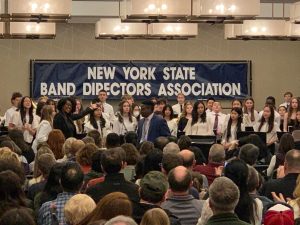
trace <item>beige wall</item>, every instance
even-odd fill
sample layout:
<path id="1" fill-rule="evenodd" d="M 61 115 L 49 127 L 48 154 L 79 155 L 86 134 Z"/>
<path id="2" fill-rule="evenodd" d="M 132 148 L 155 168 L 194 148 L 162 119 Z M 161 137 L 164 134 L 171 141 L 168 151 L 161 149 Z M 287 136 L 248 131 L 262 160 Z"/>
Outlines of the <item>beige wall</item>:
<path id="1" fill-rule="evenodd" d="M 29 95 L 29 63 L 30 59 L 71 59 L 116 60 L 120 59 L 127 60 L 252 60 L 253 90 L 253 96 L 257 103 L 258 108 L 262 106 L 266 96 L 273 95 L 276 97 L 278 103 L 282 101 L 282 95 L 284 91 L 288 90 L 292 91 L 295 95 L 300 96 L 300 42 L 274 41 L 228 41 L 223 38 L 223 25 L 210 25 L 204 24 L 200 25 L 200 34 L 198 38 L 184 41 L 169 41 L 121 40 L 94 40 L 94 25 L 90 24 L 58 24 L 57 35 L 56 40 L 0 40 L 0 88 L 1 92 L 0 103 L 0 115 L 4 113 L 5 109 L 9 107 L 10 103 L 10 96 L 13 91 L 19 91 L 26 95 Z"/>

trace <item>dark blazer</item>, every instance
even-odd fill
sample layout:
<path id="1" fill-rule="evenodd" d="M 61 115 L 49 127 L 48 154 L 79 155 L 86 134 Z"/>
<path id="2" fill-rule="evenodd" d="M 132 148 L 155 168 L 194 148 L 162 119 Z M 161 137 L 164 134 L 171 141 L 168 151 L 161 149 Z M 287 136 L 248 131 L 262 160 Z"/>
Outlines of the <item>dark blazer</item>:
<path id="1" fill-rule="evenodd" d="M 278 179 L 274 179 L 270 180 L 264 184 L 261 190 L 261 195 L 265 196 L 272 200 L 273 200 L 271 192 L 275 192 L 277 194 L 282 193 L 285 198 L 293 198 L 293 192 L 296 186 L 296 181 L 299 174 L 297 173 L 289 173 L 291 174 L 287 174 L 285 177 Z"/>
<path id="2" fill-rule="evenodd" d="M 61 130 L 64 135 L 66 139 L 70 137 L 76 137 L 76 128 L 73 121 L 81 118 L 88 114 L 93 110 L 88 107 L 87 109 L 82 112 L 78 114 L 74 114 L 68 115 L 61 112 L 57 113 L 54 117 L 53 122 L 53 128 Z"/>
<path id="3" fill-rule="evenodd" d="M 171 135 L 169 128 L 165 119 L 160 116 L 154 114 L 150 122 L 148 134 L 147 141 L 154 142 L 157 137 L 161 137 L 162 136 L 167 137 Z M 138 126 L 137 135 L 138 133 L 138 141 L 139 143 L 142 137 L 143 126 L 145 119 L 146 118 L 144 118 L 139 121 Z"/>
<path id="4" fill-rule="evenodd" d="M 97 204 L 101 198 L 110 193 L 115 192 L 121 192 L 127 194 L 128 198 L 133 202 L 139 202 L 140 199 L 139 196 L 138 190 L 139 186 L 131 182 L 125 180 L 124 176 L 121 172 L 117 174 L 109 174 L 105 176 L 105 180 L 102 182 L 88 188 L 86 192 Z"/>

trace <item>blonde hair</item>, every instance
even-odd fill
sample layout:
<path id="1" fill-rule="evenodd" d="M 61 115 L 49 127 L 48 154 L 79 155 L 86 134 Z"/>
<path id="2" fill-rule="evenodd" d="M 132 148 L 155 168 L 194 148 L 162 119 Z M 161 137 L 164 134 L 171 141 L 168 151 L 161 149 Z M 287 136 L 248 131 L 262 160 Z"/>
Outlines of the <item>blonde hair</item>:
<path id="1" fill-rule="evenodd" d="M 68 137 L 63 145 L 62 149 L 63 153 L 63 154 L 68 156 L 70 154 L 72 147 L 73 142 L 77 140 L 76 138 L 72 137 L 69 138 Z"/>
<path id="2" fill-rule="evenodd" d="M 49 147 L 45 146 L 41 146 L 38 150 L 35 156 L 33 170 L 33 177 L 36 178 L 40 176 L 41 174 L 41 173 L 38 169 L 38 160 L 41 155 L 46 154 L 51 154 L 54 158 L 55 160 L 55 157 L 52 151 Z"/>
<path id="3" fill-rule="evenodd" d="M 92 198 L 85 194 L 76 194 L 67 201 L 64 208 L 64 213 L 67 224 L 76 225 L 78 224 L 88 215 L 96 208 L 96 204 Z"/>
<path id="4" fill-rule="evenodd" d="M 299 174 L 296 182 L 296 186 L 294 190 L 293 195 L 296 200 L 296 202 L 299 208 L 300 206 L 300 176 Z"/>
<path id="5" fill-rule="evenodd" d="M 140 224 L 141 225 L 154 225 L 152 224 L 159 225 L 170 225 L 170 221 L 168 216 L 164 210 L 160 208 L 153 208 L 155 209 L 148 210 L 144 215 Z"/>
<path id="6" fill-rule="evenodd" d="M 3 160 L 7 160 L 15 162 L 17 165 L 21 165 L 20 160 L 17 154 L 11 150 L 11 149 L 7 147 L 2 147 L 4 148 L 0 148 L 0 159 Z"/>

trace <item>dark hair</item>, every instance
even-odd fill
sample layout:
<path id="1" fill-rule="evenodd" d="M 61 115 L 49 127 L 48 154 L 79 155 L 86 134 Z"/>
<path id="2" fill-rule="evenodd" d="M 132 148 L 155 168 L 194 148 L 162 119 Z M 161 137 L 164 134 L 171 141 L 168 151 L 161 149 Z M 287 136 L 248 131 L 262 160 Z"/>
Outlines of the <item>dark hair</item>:
<path id="1" fill-rule="evenodd" d="M 232 100 L 231 104 L 233 105 L 234 101 L 235 103 L 236 101 L 240 103 L 242 109 L 243 104 L 241 100 L 236 98 Z M 238 107 L 234 107 L 232 108 L 236 108 Z"/>
<path id="2" fill-rule="evenodd" d="M 289 95 L 292 97 L 293 97 L 293 96 L 292 92 L 288 91 L 284 93 L 284 96 Z"/>
<path id="3" fill-rule="evenodd" d="M 146 155 L 153 150 L 154 150 L 154 144 L 152 142 L 148 141 L 145 141 L 141 143 L 139 150 L 141 155 Z"/>
<path id="4" fill-rule="evenodd" d="M 259 148 L 259 153 L 258 160 L 260 160 L 268 155 L 268 151 L 269 151 L 266 145 L 257 134 L 251 134 L 247 136 L 239 139 L 239 145 L 242 146 L 245 144 L 252 144 Z"/>
<path id="5" fill-rule="evenodd" d="M 155 149 L 147 154 L 144 160 L 143 173 L 143 175 L 146 175 L 148 172 L 153 171 L 161 171 L 161 164 L 163 156 L 163 154 L 161 150 L 155 148 Z"/>
<path id="6" fill-rule="evenodd" d="M 94 129 L 98 130 L 99 127 L 97 122 L 94 116 L 94 111 L 91 111 L 89 114 L 89 120 Z M 103 114 L 101 114 L 100 121 L 100 128 L 103 129 L 106 125 L 106 121 L 103 116 Z"/>
<path id="7" fill-rule="evenodd" d="M 60 163 L 55 163 L 57 164 L 53 165 L 51 169 L 47 180 L 46 181 L 43 191 L 41 192 L 40 201 L 40 205 L 41 207 L 43 203 L 56 199 L 57 195 L 62 192 L 63 192 L 62 188 L 60 184 L 61 175 L 64 164 Z"/>
<path id="8" fill-rule="evenodd" d="M 125 143 L 130 143 L 134 145 L 136 147 L 138 143 L 138 137 L 137 133 L 133 131 L 130 131 L 126 133 L 124 137 L 125 141 Z"/>
<path id="9" fill-rule="evenodd" d="M 211 100 L 213 101 L 217 101 L 214 99 L 216 98 L 211 97 L 207 98 L 206 102 L 207 100 L 207 102 Z"/>
<path id="10" fill-rule="evenodd" d="M 159 98 L 157 101 L 157 104 L 162 104 L 167 105 L 167 99 L 163 98 Z"/>
<path id="11" fill-rule="evenodd" d="M 17 209 L 12 209 L 4 213 L 0 220 L 0 225 L 36 225 L 36 224 L 33 217 L 30 213 L 30 211 L 26 208 L 15 208 Z"/>
<path id="12" fill-rule="evenodd" d="M 55 113 L 57 109 L 57 105 L 56 101 L 52 100 L 54 99 L 49 99 L 49 97 L 46 102 L 46 105 L 51 105 L 53 102 L 53 104 L 55 107 Z"/>
<path id="13" fill-rule="evenodd" d="M 197 165 L 203 165 L 205 163 L 206 165 L 207 161 L 207 160 L 203 153 L 203 152 L 199 147 L 195 146 L 191 146 L 187 149 L 193 152 L 195 156 L 196 164 Z"/>
<path id="14" fill-rule="evenodd" d="M 174 119 L 174 111 L 171 105 L 168 104 L 164 106 L 162 113 L 163 117 L 165 117 L 165 112 L 168 108 L 169 109 L 171 113 L 170 116 L 170 120 Z"/>
<path id="15" fill-rule="evenodd" d="M 205 105 L 203 101 L 199 101 L 199 100 L 195 102 L 193 107 L 192 114 L 192 125 L 193 125 L 197 123 L 200 117 L 200 123 L 205 123 L 206 121 L 206 109 Z M 198 107 L 201 103 L 202 104 L 204 108 L 204 112 L 200 115 L 198 113 Z"/>
<path id="16" fill-rule="evenodd" d="M 171 170 L 168 175 L 168 180 L 170 187 L 171 190 L 177 192 L 183 192 L 188 190 L 192 181 L 192 176 L 190 171 L 186 169 L 186 173 L 184 177 L 182 179 L 178 180 L 176 178 L 175 173 L 175 169 L 177 168 L 175 168 Z"/>
<path id="17" fill-rule="evenodd" d="M 276 155 L 276 161 L 274 169 L 277 169 L 279 166 L 284 164 L 284 161 L 286 153 L 290 150 L 294 149 L 295 145 L 293 137 L 290 133 L 286 133 L 284 134 L 283 134 L 280 140 L 279 146 L 278 149 L 278 153 Z"/>
<path id="18" fill-rule="evenodd" d="M 98 94 L 102 92 L 107 94 L 107 91 L 103 89 L 101 89 L 98 93 Z"/>
<path id="19" fill-rule="evenodd" d="M 1 172 L 0 173 L 0 218 L 7 210 L 18 207 L 26 207 L 25 194 L 22 188 L 20 178 L 13 172 L 9 170 Z"/>
<path id="20" fill-rule="evenodd" d="M 58 102 L 57 104 L 57 108 L 61 113 L 63 108 L 63 107 L 67 102 L 68 100 L 71 103 L 72 107 L 70 114 L 74 113 L 76 109 L 76 102 L 74 98 L 72 97 L 63 97 L 65 98 L 61 98 Z"/>
<path id="21" fill-rule="evenodd" d="M 101 158 L 104 151 L 105 150 L 96 150 L 98 151 L 94 152 L 91 158 L 92 161 L 91 168 L 93 171 L 101 173 L 104 171 L 102 171 L 101 162 Z"/>
<path id="22" fill-rule="evenodd" d="M 140 156 L 138 151 L 134 145 L 130 143 L 126 143 L 121 146 L 124 151 L 125 151 L 126 155 L 126 159 L 127 165 L 136 165 L 138 161 Z"/>
<path id="23" fill-rule="evenodd" d="M 118 113 L 117 118 L 118 116 L 118 120 L 121 124 L 122 123 L 124 122 L 123 115 L 124 117 L 123 106 L 126 102 L 127 103 L 129 104 L 129 108 L 130 108 L 128 115 L 130 123 L 134 122 L 133 121 L 133 118 L 129 102 L 126 100 L 124 100 L 120 102 L 119 105 L 119 109 L 120 113 Z"/>
<path id="24" fill-rule="evenodd" d="M 42 101 L 40 101 L 37 103 L 36 110 L 36 116 L 37 114 L 40 118 L 41 116 L 42 109 L 46 104 L 46 103 Z"/>
<path id="25" fill-rule="evenodd" d="M 240 148 L 239 157 L 242 160 L 246 163 L 252 166 L 256 163 L 259 153 L 259 148 L 256 146 L 252 144 L 248 144 L 244 145 Z"/>
<path id="26" fill-rule="evenodd" d="M 121 139 L 120 141 L 120 136 L 118 134 L 114 133 L 109 133 L 106 138 L 106 145 L 107 149 L 112 148 L 119 147 L 120 145 Z"/>
<path id="27" fill-rule="evenodd" d="M 156 138 L 154 142 L 154 147 L 160 149 L 162 151 L 165 146 L 169 143 L 169 141 L 167 137 L 161 137 L 163 136 Z"/>
<path id="28" fill-rule="evenodd" d="M 77 192 L 81 187 L 83 183 L 84 175 L 78 163 L 72 162 L 68 162 L 63 166 L 62 170 L 61 179 L 61 184 L 64 191 L 71 192 Z"/>
<path id="29" fill-rule="evenodd" d="M 266 104 L 271 105 L 275 108 L 276 104 L 276 102 L 275 97 L 271 96 L 268 96 L 266 99 Z"/>
<path id="30" fill-rule="evenodd" d="M 248 182 L 247 184 L 249 193 L 250 192 L 252 192 L 258 189 L 259 187 L 260 181 L 259 174 L 255 168 L 251 166 L 249 166 L 248 169 L 249 174 L 248 175 Z"/>
<path id="31" fill-rule="evenodd" d="M 254 103 L 255 103 L 253 98 L 251 97 L 249 97 L 245 99 L 244 102 L 244 113 L 247 114 L 248 114 L 248 111 L 246 107 L 246 103 L 245 105 L 246 101 L 248 101 L 249 100 L 253 102 L 253 107 L 251 109 L 251 119 L 250 117 L 251 122 L 254 122 L 255 121 L 254 108 Z"/>
<path id="32" fill-rule="evenodd" d="M 291 118 L 292 114 L 294 111 L 292 110 L 294 110 L 291 105 L 290 103 L 290 106 L 288 112 L 288 118 L 287 116 L 288 120 L 288 124 L 289 123 L 291 122 Z M 296 97 L 294 97 L 291 99 L 291 104 L 294 99 L 295 101 L 296 99 L 298 106 L 296 110 L 296 112 L 300 110 L 300 100 Z"/>
<path id="33" fill-rule="evenodd" d="M 21 101 L 20 104 L 19 108 L 22 124 L 23 122 L 23 126 L 26 123 L 32 124 L 33 120 L 33 111 L 34 107 L 33 106 L 32 101 L 29 96 L 24 96 Z M 24 106 L 24 102 L 27 97 L 31 102 L 31 107 L 29 109 L 29 121 L 26 121 L 26 110 Z"/>
<path id="34" fill-rule="evenodd" d="M 182 135 L 178 140 L 178 143 L 177 143 L 180 149 L 181 150 L 190 148 L 192 142 L 190 137 L 186 135 Z"/>
<path id="35" fill-rule="evenodd" d="M 177 143 L 178 139 L 176 136 L 171 136 L 173 135 L 169 136 L 168 137 L 169 142 L 172 142 Z"/>
<path id="36" fill-rule="evenodd" d="M 23 95 L 19 92 L 13 92 L 12 96 L 11 97 L 11 101 L 15 100 L 17 98 L 21 98 L 22 96 Z"/>
<path id="37" fill-rule="evenodd" d="M 271 113 L 270 118 L 268 120 L 268 129 L 267 133 L 269 133 L 273 130 L 274 126 L 275 115 L 274 108 L 272 105 L 267 105 L 263 108 L 265 109 L 267 107 L 270 109 Z M 266 121 L 266 118 L 265 120 L 264 115 L 263 117 L 262 115 L 260 124 L 258 130 L 259 131 L 260 131 L 263 125 Z"/>
<path id="38" fill-rule="evenodd" d="M 76 161 L 82 166 L 91 166 L 92 162 L 92 155 L 96 152 L 98 148 L 95 144 L 91 143 L 87 143 L 89 144 L 86 144 L 76 152 Z"/>
<path id="39" fill-rule="evenodd" d="M 234 107 L 236 108 L 232 108 L 231 112 L 235 111 L 238 115 L 237 125 L 237 129 L 236 131 L 237 133 L 241 131 L 241 125 L 243 121 L 243 113 L 241 108 Z M 227 125 L 226 134 L 226 140 L 227 142 L 232 135 L 231 132 L 232 121 L 233 122 L 231 117 L 230 115 L 229 120 Z"/>
<path id="40" fill-rule="evenodd" d="M 122 167 L 122 162 L 126 161 L 122 155 L 122 154 L 126 154 L 122 148 L 118 147 L 116 148 L 109 149 L 105 151 L 104 151 L 101 157 L 101 164 L 104 171 L 105 172 L 108 174 L 112 174 L 119 173 Z"/>
<path id="41" fill-rule="evenodd" d="M 240 191 L 240 196 L 239 201 L 235 209 L 235 212 L 238 216 L 240 220 L 250 223 L 254 221 L 254 206 L 255 202 L 254 201 L 249 194 L 248 189 L 247 182 L 248 184 L 248 167 L 245 162 L 239 159 L 235 159 L 235 160 L 230 161 L 226 166 L 224 170 L 224 175 L 233 181 L 238 187 Z"/>
<path id="42" fill-rule="evenodd" d="M 98 147 L 102 147 L 100 134 L 98 130 L 92 130 L 88 132 L 87 135 L 89 137 L 93 138 L 95 143 Z"/>
<path id="43" fill-rule="evenodd" d="M 178 166 L 184 165 L 183 164 L 183 159 L 180 155 L 172 153 L 166 153 L 168 154 L 163 154 L 162 161 L 162 168 L 166 171 L 167 175 L 170 171 Z"/>

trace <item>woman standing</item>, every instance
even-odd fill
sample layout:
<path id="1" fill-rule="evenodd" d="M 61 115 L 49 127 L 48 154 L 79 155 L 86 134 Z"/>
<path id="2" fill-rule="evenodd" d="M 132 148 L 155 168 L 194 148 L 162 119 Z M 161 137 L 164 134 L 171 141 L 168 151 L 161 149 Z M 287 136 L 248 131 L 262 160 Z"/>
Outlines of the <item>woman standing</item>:
<path id="1" fill-rule="evenodd" d="M 184 106 L 181 116 L 178 122 L 178 132 L 183 132 L 187 124 L 189 119 L 193 119 L 192 118 L 193 105 L 191 101 L 187 101 Z"/>
<path id="2" fill-rule="evenodd" d="M 295 97 L 291 99 L 291 105 L 288 111 L 285 115 L 284 120 L 284 132 L 288 132 L 289 131 L 288 128 L 290 127 L 294 127 L 296 120 L 296 114 L 299 109 L 300 111 L 300 106 L 299 99 Z"/>
<path id="3" fill-rule="evenodd" d="M 81 113 L 77 114 L 72 114 L 75 112 L 76 106 L 76 102 L 74 98 L 68 97 L 66 98 L 62 98 L 58 103 L 57 108 L 60 112 L 55 115 L 53 122 L 53 127 L 62 131 L 66 139 L 70 137 L 76 137 L 76 128 L 73 121 L 82 118 L 86 115 L 98 107 L 97 106 L 96 104 L 92 104 L 85 110 Z"/>
<path id="4" fill-rule="evenodd" d="M 37 151 L 37 148 L 38 144 L 45 142 L 48 140 L 48 136 L 51 131 L 52 131 L 53 123 L 53 107 L 49 106 L 51 105 L 46 105 L 42 108 L 41 113 L 41 121 L 37 128 L 36 137 L 32 145 L 32 149 L 33 149 L 36 155 Z"/>
<path id="5" fill-rule="evenodd" d="M 263 110 L 263 115 L 261 119 L 260 123 L 258 123 L 254 126 L 254 130 L 257 132 L 266 132 L 266 142 L 267 146 L 269 146 L 273 144 L 278 140 L 277 133 L 279 130 L 280 132 L 279 125 L 273 120 L 275 120 L 275 116 L 274 109 L 271 105 L 266 105 Z"/>
<path id="6" fill-rule="evenodd" d="M 175 118 L 174 120 L 174 112 L 172 108 L 172 106 L 167 104 L 163 109 L 162 113 L 164 118 L 167 122 L 167 124 L 169 128 L 170 132 L 172 136 L 177 136 L 177 122 Z"/>
<path id="7" fill-rule="evenodd" d="M 27 96 L 26 96 L 22 98 L 20 105 L 19 110 L 15 112 L 10 123 L 9 124 L 9 129 L 17 128 L 22 130 L 25 142 L 31 145 L 32 142 L 38 126 L 39 121 L 36 115 L 34 114 L 33 109 L 33 105 L 31 99 Z"/>
<path id="8" fill-rule="evenodd" d="M 101 138 L 101 141 L 106 138 L 107 134 L 111 132 L 110 127 L 110 123 L 108 119 L 104 118 L 103 113 L 103 107 L 101 103 L 98 103 L 98 108 L 90 113 L 88 122 L 84 125 L 84 131 L 87 133 L 93 130 L 97 130 L 100 134 Z"/>
<path id="9" fill-rule="evenodd" d="M 233 108 L 231 111 L 229 120 L 228 121 L 226 125 L 225 123 L 225 128 L 223 131 L 222 144 L 224 145 L 225 149 L 228 149 L 234 147 L 233 145 L 237 144 L 237 133 L 245 130 L 243 123 L 242 125 L 243 120 L 243 116 L 242 109 L 240 108 Z"/>
<path id="10" fill-rule="evenodd" d="M 213 135 L 212 125 L 210 121 L 211 120 L 207 120 L 207 115 L 205 106 L 204 102 L 200 101 L 196 101 L 193 107 L 192 114 L 192 118 L 190 119 L 189 120 L 185 128 L 185 135 Z"/>
<path id="11" fill-rule="evenodd" d="M 74 122 L 76 129 L 76 134 L 78 135 L 83 134 L 84 128 L 85 117 L 83 117 L 79 119 L 74 121 Z M 75 113 L 74 111 L 75 116 L 77 113 L 77 115 L 83 112 L 83 109 L 82 100 L 78 98 L 75 98 L 76 104 Z"/>
<path id="12" fill-rule="evenodd" d="M 128 132 L 131 131 L 135 131 L 137 126 L 137 122 L 135 117 L 133 117 L 130 109 L 130 105 L 128 101 L 122 101 L 119 105 L 119 112 L 117 115 L 117 119 L 114 121 L 113 126 L 113 133 L 115 133 L 119 135 L 124 135 Z"/>
<path id="13" fill-rule="evenodd" d="M 255 109 L 255 103 L 253 99 L 253 98 L 249 97 L 251 98 L 246 98 L 244 102 L 244 106 L 243 111 L 244 115 L 243 118 L 243 122 L 246 127 L 252 127 L 257 123 L 259 119 L 259 115 L 257 111 Z"/>

